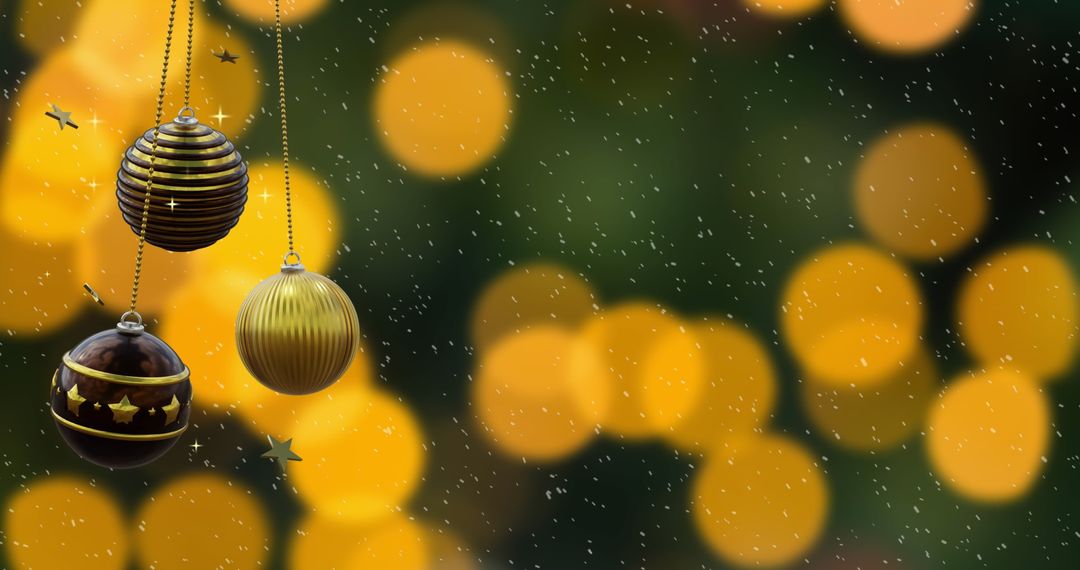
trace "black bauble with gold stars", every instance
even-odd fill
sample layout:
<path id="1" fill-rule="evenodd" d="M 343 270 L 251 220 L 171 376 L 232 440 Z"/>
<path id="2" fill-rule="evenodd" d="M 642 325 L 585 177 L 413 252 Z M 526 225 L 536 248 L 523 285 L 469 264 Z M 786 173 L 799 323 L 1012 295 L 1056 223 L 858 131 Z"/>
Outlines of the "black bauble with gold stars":
<path id="1" fill-rule="evenodd" d="M 141 324 L 122 320 L 115 328 L 98 333 L 86 339 L 65 355 L 53 378 L 50 395 L 51 412 L 63 439 L 82 458 L 107 468 L 131 468 L 149 463 L 166 453 L 188 427 L 192 394 L 189 371 L 179 357 L 166 343 L 144 331 Z"/>
<path id="2" fill-rule="evenodd" d="M 240 154 L 222 133 L 200 123 L 186 107 L 175 120 L 158 126 L 155 146 L 154 129 L 150 129 L 127 150 L 118 173 L 117 198 L 123 217 L 137 236 L 140 232 L 152 157 L 152 187 L 146 221 L 146 241 L 164 249 L 177 252 L 197 250 L 209 246 L 224 237 L 237 223 L 246 203 L 248 182 L 247 167 Z"/>

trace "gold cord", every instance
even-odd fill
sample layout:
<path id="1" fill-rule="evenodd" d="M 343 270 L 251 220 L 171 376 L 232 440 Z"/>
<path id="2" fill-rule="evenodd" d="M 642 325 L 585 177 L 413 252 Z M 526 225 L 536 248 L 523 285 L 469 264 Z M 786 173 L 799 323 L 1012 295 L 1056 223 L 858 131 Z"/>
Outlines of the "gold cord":
<path id="1" fill-rule="evenodd" d="M 277 69 L 279 89 L 279 107 L 280 111 L 285 192 L 288 239 L 288 252 L 287 256 L 295 253 L 294 246 L 289 160 L 286 106 L 285 79 L 281 19 L 280 0 L 275 0 L 275 24 L 277 55 Z"/>
<path id="2" fill-rule="evenodd" d="M 129 311 L 136 314 L 136 305 L 142 266 L 143 253 L 145 244 L 148 219 L 151 201 L 152 182 L 154 171 L 155 156 L 158 144 L 159 128 L 162 119 L 169 61 L 177 0 L 171 0 L 165 44 L 160 85 L 157 97 L 156 111 L 152 135 L 152 149 L 150 154 L 145 197 L 140 227 Z"/>
<path id="3" fill-rule="evenodd" d="M 184 107 L 190 107 L 191 70 L 192 62 L 193 33 L 194 13 L 194 8 L 196 0 L 188 0 L 188 18 L 187 35 L 186 58 L 185 80 L 184 89 Z"/>

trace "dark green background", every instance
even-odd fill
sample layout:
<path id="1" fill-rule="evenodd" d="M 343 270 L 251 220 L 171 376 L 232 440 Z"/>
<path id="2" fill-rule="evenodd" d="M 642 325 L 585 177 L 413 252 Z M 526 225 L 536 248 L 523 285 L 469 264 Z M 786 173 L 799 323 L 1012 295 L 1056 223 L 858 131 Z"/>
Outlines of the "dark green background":
<path id="1" fill-rule="evenodd" d="M 972 365 L 952 325 L 957 283 L 980 257 L 1008 244 L 1033 241 L 1051 245 L 1075 261 L 1077 152 L 1080 135 L 1080 7 L 1069 1 L 980 2 L 975 19 L 957 39 L 936 52 L 904 57 L 878 53 L 858 43 L 831 6 L 804 20 L 772 21 L 755 17 L 731 2 L 681 2 L 697 11 L 681 20 L 664 2 L 494 0 L 458 3 L 494 16 L 503 29 L 477 31 L 466 9 L 438 35 L 482 40 L 512 74 L 515 113 L 507 144 L 483 170 L 460 179 L 429 181 L 406 173 L 380 148 L 369 112 L 378 69 L 393 55 L 395 22 L 427 2 L 372 3 L 348 0 L 289 30 L 290 145 L 296 158 L 328 180 L 348 225 L 335 277 L 353 298 L 382 384 L 401 395 L 420 417 L 428 439 L 428 469 L 411 511 L 459 534 L 486 568 L 725 568 L 697 539 L 688 509 L 688 480 L 698 461 L 659 444 L 626 444 L 603 438 L 576 457 L 552 467 L 536 467 L 496 454 L 474 430 L 466 394 L 473 357 L 466 332 L 473 303 L 485 284 L 514 264 L 545 258 L 581 272 L 608 304 L 643 296 L 687 315 L 730 314 L 749 323 L 767 342 L 783 379 L 774 427 L 802 440 L 823 460 L 832 494 L 829 528 L 804 565 L 816 568 L 1076 568 L 1080 559 L 1080 425 L 1075 372 L 1049 388 L 1055 420 L 1047 471 L 1028 498 L 999 507 L 966 503 L 934 480 L 918 437 L 899 450 L 869 455 L 843 452 L 812 432 L 795 399 L 799 375 L 776 332 L 779 290 L 795 264 L 826 244 L 865 238 L 851 212 L 851 179 L 863 147 L 887 129 L 930 118 L 968 138 L 989 182 L 992 218 L 978 244 L 945 262 L 915 266 L 930 318 L 925 332 L 945 378 Z M 272 512 L 276 533 L 271 567 L 283 567 L 283 546 L 300 511 L 269 461 L 256 460 L 264 445 L 239 424 L 197 415 L 189 436 L 207 445 L 195 456 L 183 444 L 156 464 L 131 472 L 108 472 L 81 462 L 59 442 L 45 407 L 46 386 L 63 351 L 113 320 L 89 314 L 49 337 L 0 336 L 0 375 L 4 386 L 0 431 L 0 501 L 35 475 L 79 471 L 109 486 L 132 508 L 157 484 L 179 472 L 210 467 L 252 486 Z M 0 93 L 9 109 L 22 78 L 37 65 L 13 37 L 18 13 L 0 2 Z M 270 33 L 210 2 L 209 12 L 253 44 L 261 69 L 273 69 Z M 251 161 L 279 155 L 277 122 L 263 115 L 239 143 Z M 2 116 L 0 140 L 11 119 Z"/>

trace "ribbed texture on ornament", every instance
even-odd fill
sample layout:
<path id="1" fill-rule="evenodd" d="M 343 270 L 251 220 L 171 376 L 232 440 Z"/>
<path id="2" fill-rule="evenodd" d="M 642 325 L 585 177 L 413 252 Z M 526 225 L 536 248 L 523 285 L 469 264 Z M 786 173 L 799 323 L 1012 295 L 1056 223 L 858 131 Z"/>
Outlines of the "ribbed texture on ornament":
<path id="1" fill-rule="evenodd" d="M 232 143 L 221 133 L 206 125 L 170 122 L 160 126 L 154 164 L 153 185 L 146 238 L 150 244 L 172 251 L 190 251 L 209 246 L 225 236 L 237 223 L 246 203 L 248 179 L 246 165 Z M 153 132 L 151 128 L 127 150 L 118 173 L 117 198 L 124 219 L 137 235 L 140 230 L 153 144 Z"/>
<path id="2" fill-rule="evenodd" d="M 348 368 L 359 346 L 359 321 L 353 304 L 341 288 L 324 276 L 304 271 L 283 271 L 258 284 L 249 294 L 240 308 L 236 326 L 237 347 L 241 358 L 250 373 L 264 385 L 281 393 L 297 395 L 314 393 L 333 384 Z"/>

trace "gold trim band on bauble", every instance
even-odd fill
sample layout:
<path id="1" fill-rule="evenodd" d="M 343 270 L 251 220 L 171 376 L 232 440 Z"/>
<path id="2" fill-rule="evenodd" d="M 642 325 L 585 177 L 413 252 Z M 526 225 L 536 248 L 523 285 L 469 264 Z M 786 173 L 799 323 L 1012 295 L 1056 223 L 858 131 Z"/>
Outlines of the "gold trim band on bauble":
<path id="1" fill-rule="evenodd" d="M 188 379 L 191 371 L 185 366 L 182 372 L 170 376 L 148 377 L 129 376 L 99 371 L 88 367 L 73 360 L 68 352 L 63 355 L 63 364 L 74 372 L 92 378 L 112 383 L 140 386 L 155 385 L 168 385 L 180 383 Z"/>
<path id="2" fill-rule="evenodd" d="M 189 427 L 186 425 L 179 429 L 171 432 L 154 434 L 123 434 L 105 431 L 87 427 L 75 423 L 61 416 L 55 410 L 50 409 L 54 418 L 59 422 L 66 427 L 85 434 L 110 439 L 124 441 L 159 441 L 173 438 L 179 436 Z"/>

